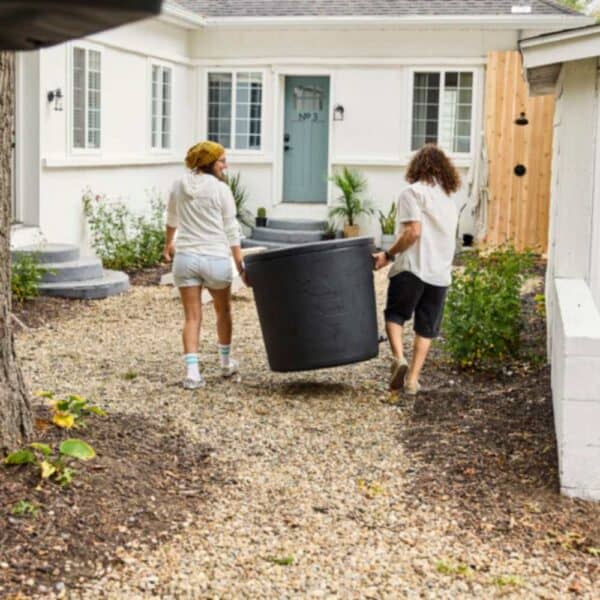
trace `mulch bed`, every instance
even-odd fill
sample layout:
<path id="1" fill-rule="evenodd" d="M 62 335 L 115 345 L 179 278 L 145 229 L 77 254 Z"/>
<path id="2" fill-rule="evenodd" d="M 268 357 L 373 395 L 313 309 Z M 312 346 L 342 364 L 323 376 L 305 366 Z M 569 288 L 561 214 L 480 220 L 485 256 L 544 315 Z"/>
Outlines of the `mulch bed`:
<path id="1" fill-rule="evenodd" d="M 161 277 L 165 274 L 171 271 L 171 264 L 159 264 L 158 266 L 128 272 L 131 284 L 141 286 L 148 286 L 159 285 Z"/>
<path id="2" fill-rule="evenodd" d="M 205 498 L 203 483 L 209 475 L 208 462 L 211 448 L 190 444 L 167 424 L 119 415 L 89 418 L 85 429 L 74 431 L 61 430 L 50 423 L 48 408 L 36 407 L 35 419 L 36 427 L 35 440 L 57 447 L 64 438 L 79 437 L 92 445 L 98 456 L 89 462 L 73 464 L 76 474 L 72 483 L 65 487 L 46 481 L 38 491 L 39 476 L 33 465 L 18 467 L 0 466 L 0 597 L 26 590 L 39 593 L 50 590 L 71 589 L 88 577 L 101 575 L 109 567 L 120 563 L 120 553 L 144 543 L 148 547 L 154 547 L 201 513 Z M 38 507 L 36 515 L 16 516 L 12 510 L 22 499 Z"/>

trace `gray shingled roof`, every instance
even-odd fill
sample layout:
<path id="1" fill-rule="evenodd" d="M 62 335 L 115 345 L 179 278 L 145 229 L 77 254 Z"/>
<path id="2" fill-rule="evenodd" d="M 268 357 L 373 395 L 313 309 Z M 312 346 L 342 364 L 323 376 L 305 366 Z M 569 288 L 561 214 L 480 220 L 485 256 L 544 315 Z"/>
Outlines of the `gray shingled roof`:
<path id="1" fill-rule="evenodd" d="M 519 4 L 519 0 L 176 0 L 177 4 L 191 11 L 207 17 L 265 17 L 320 16 L 396 16 L 419 15 L 511 15 L 511 6 Z M 525 4 L 531 5 L 531 15 L 542 15 L 579 14 L 551 0 L 527 0 Z"/>

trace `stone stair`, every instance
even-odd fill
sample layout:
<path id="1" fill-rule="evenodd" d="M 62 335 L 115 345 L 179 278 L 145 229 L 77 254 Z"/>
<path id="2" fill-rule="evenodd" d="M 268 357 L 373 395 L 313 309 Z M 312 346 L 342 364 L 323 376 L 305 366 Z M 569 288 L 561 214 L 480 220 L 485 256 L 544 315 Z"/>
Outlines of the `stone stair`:
<path id="1" fill-rule="evenodd" d="M 123 272 L 103 269 L 101 261 L 94 257 L 80 257 L 80 250 L 78 246 L 65 244 L 38 244 L 17 248 L 11 252 L 13 262 L 22 254 L 31 255 L 46 270 L 38 287 L 40 295 L 82 299 L 99 299 L 125 292 L 129 289 L 129 276 Z"/>
<path id="2" fill-rule="evenodd" d="M 323 233 L 327 226 L 327 221 L 307 219 L 292 219 L 275 218 L 267 220 L 267 227 L 254 227 L 250 238 L 245 238 L 242 242 L 242 246 L 246 248 L 257 247 L 261 246 L 271 249 L 289 247 L 307 243 L 316 242 L 323 240 Z"/>

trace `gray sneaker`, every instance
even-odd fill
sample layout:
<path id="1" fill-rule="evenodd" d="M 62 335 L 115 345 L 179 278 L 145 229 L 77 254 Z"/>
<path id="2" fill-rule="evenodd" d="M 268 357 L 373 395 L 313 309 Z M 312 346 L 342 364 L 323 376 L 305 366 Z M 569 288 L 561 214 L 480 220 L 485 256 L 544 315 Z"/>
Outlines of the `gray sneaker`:
<path id="1" fill-rule="evenodd" d="M 404 394 L 411 396 L 415 396 L 420 392 L 421 388 L 420 382 L 416 382 L 412 383 L 407 381 L 406 383 L 405 381 L 403 388 Z"/>
<path id="2" fill-rule="evenodd" d="M 234 359 L 230 358 L 229 365 L 221 367 L 222 376 L 227 378 L 232 376 L 239 371 L 239 362 Z"/>
<path id="3" fill-rule="evenodd" d="M 391 367 L 390 390 L 397 390 L 402 389 L 404 385 L 404 381 L 406 374 L 408 370 L 408 363 L 404 357 L 401 359 L 394 358 Z"/>
<path id="4" fill-rule="evenodd" d="M 183 381 L 183 388 L 187 390 L 192 390 L 202 388 L 206 385 L 205 381 L 202 377 L 198 380 L 190 378 L 185 378 Z"/>

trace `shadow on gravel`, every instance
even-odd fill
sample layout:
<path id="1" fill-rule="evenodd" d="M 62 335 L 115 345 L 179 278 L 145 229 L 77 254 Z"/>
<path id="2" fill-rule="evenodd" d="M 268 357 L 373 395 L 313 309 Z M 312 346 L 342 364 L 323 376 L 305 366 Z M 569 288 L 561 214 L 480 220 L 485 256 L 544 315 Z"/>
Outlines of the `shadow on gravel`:
<path id="1" fill-rule="evenodd" d="M 60 430 L 49 424 L 47 408 L 36 408 L 35 440 L 56 447 L 61 440 L 77 436 L 91 444 L 97 452 L 96 459 L 75 465 L 77 472 L 72 483 L 66 488 L 47 482 L 37 491 L 38 476 L 32 467 L 0 467 L 0 597 L 21 593 L 34 594 L 59 583 L 69 589 L 76 587 L 79 579 L 97 576 L 106 566 L 120 563 L 124 553 L 143 544 L 152 547 L 167 539 L 186 521 L 198 518 L 206 501 L 203 485 L 211 476 L 207 465 L 211 448 L 193 443 L 171 429 L 157 417 L 156 421 L 116 414 L 88 419 L 87 427 L 76 432 Z M 37 515 L 16 516 L 13 511 L 19 501 L 26 501 L 37 507 Z"/>

